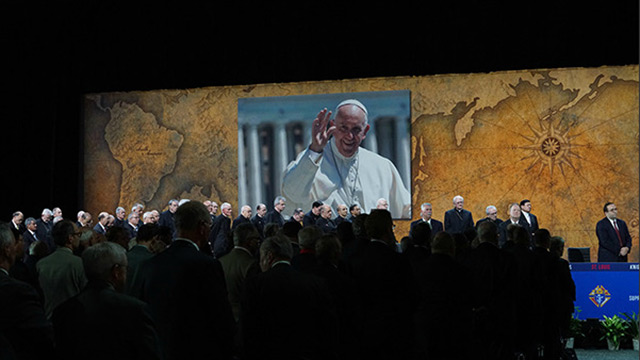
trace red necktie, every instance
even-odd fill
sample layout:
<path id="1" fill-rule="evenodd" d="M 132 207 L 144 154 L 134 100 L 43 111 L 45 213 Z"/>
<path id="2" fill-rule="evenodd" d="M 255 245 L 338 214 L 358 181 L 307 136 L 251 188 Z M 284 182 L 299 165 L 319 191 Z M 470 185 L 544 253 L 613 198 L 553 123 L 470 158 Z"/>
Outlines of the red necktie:
<path id="1" fill-rule="evenodd" d="M 614 219 L 613 224 L 614 229 L 616 232 L 617 236 L 619 240 L 620 247 L 623 247 L 623 245 L 619 230 L 617 226 L 617 223 Z"/>

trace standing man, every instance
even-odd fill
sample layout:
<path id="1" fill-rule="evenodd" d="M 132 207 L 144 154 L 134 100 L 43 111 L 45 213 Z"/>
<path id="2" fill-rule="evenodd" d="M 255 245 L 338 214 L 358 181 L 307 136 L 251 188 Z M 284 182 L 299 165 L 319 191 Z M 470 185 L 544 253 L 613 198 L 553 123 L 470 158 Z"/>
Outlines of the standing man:
<path id="1" fill-rule="evenodd" d="M 323 233 L 330 233 L 336 231 L 336 226 L 335 222 L 331 218 L 332 214 L 332 210 L 330 206 L 325 204 L 320 209 L 320 216 L 316 222 L 316 225 L 321 229 Z"/>
<path id="2" fill-rule="evenodd" d="M 209 211 L 200 201 L 191 201 L 179 207 L 175 214 L 177 237 L 167 249 L 143 263 L 138 281 L 134 280 L 133 293 L 149 305 L 167 360 L 178 359 L 231 359 L 234 333 L 234 321 L 227 295 L 223 271 L 219 261 L 200 251 L 207 243 L 211 227 Z"/>
<path id="3" fill-rule="evenodd" d="M 251 208 L 249 205 L 245 205 L 241 207 L 241 212 L 239 216 L 238 214 L 238 217 L 234 219 L 232 224 L 231 231 L 234 231 L 236 227 L 243 223 L 249 223 L 251 222 L 251 218 L 252 212 Z"/>
<path id="4" fill-rule="evenodd" d="M 128 216 L 128 221 L 125 227 L 129 234 L 129 238 L 132 239 L 136 237 L 139 226 L 138 227 L 139 221 L 139 217 L 137 212 L 131 212 Z"/>
<path id="5" fill-rule="evenodd" d="M 361 214 L 361 209 L 359 205 L 357 204 L 352 204 L 349 208 L 349 213 L 348 220 L 351 222 L 359 215 Z"/>
<path id="6" fill-rule="evenodd" d="M 431 239 L 433 239 L 435 235 L 443 230 L 443 226 L 442 222 L 438 221 L 439 220 L 432 219 L 432 205 L 429 203 L 423 203 L 421 206 L 421 219 L 414 221 L 410 224 L 410 236 L 416 224 L 423 222 L 428 224 L 431 230 Z"/>
<path id="7" fill-rule="evenodd" d="M 295 207 L 308 208 L 313 201 L 320 200 L 334 208 L 341 203 L 359 203 L 367 212 L 375 208 L 377 199 L 384 198 L 389 200 L 390 210 L 394 218 L 409 218 L 411 201 L 410 196 L 394 164 L 389 160 L 360 146 L 370 128 L 367 109 L 360 101 L 353 99 L 342 101 L 336 108 L 335 119 L 330 121 L 332 113 L 325 108 L 319 112 L 312 125 L 311 144 L 303 151 L 287 166 L 282 185 L 282 194 L 293 202 Z"/>
<path id="8" fill-rule="evenodd" d="M 261 239 L 264 239 L 264 228 L 265 224 L 264 217 L 266 215 L 267 209 L 266 205 L 261 203 L 257 205 L 256 210 L 256 214 L 252 217 L 251 221 L 258 231 L 259 235 L 260 235 Z"/>
<path id="9" fill-rule="evenodd" d="M 123 227 L 125 227 L 126 223 L 125 219 L 126 217 L 126 212 L 124 208 L 122 207 L 117 207 L 115 211 L 115 219 L 114 226 Z"/>
<path id="10" fill-rule="evenodd" d="M 53 225 L 53 213 L 50 209 L 46 208 L 42 211 L 40 219 L 36 220 L 37 229 L 36 234 L 39 240 L 45 241 L 49 247 L 49 252 L 53 251 L 53 242 L 51 239 L 51 233 Z"/>
<path id="11" fill-rule="evenodd" d="M 158 224 L 160 226 L 165 226 L 171 229 L 172 236 L 175 237 L 176 231 L 174 220 L 174 215 L 178 208 L 179 203 L 177 199 L 171 199 L 168 203 L 168 209 L 162 212 L 159 219 Z"/>
<path id="12" fill-rule="evenodd" d="M 320 211 L 323 205 L 324 204 L 320 201 L 314 201 L 311 210 L 304 215 L 303 220 L 303 227 L 316 224 L 316 222 L 320 216 Z"/>
<path id="13" fill-rule="evenodd" d="M 346 205 L 344 204 L 339 204 L 336 210 L 337 211 L 337 215 L 334 221 L 336 225 L 336 228 L 341 223 L 345 221 L 349 221 L 347 219 L 348 213 L 348 209 Z"/>
<path id="14" fill-rule="evenodd" d="M 54 225 L 52 232 L 53 239 L 57 247 L 54 252 L 38 261 L 36 265 L 40 286 L 44 295 L 44 306 L 47 317 L 50 318 L 55 308 L 63 302 L 79 293 L 86 284 L 86 279 L 81 259 L 72 252 L 79 247 L 80 237 L 81 233 L 74 222 L 67 220 L 62 220 Z"/>
<path id="15" fill-rule="evenodd" d="M 294 222 L 298 223 L 302 227 L 304 215 L 305 215 L 304 211 L 300 208 L 298 208 L 294 210 L 291 217 L 287 222 Z"/>
<path id="16" fill-rule="evenodd" d="M 497 209 L 494 205 L 491 205 L 487 206 L 485 211 L 486 213 L 486 217 L 482 219 L 479 220 L 476 224 L 476 230 L 480 224 L 485 221 L 491 221 L 496 224 L 499 228 L 500 223 L 504 221 L 498 218 L 497 217 Z"/>
<path id="17" fill-rule="evenodd" d="M 606 216 L 596 224 L 596 234 L 598 238 L 599 245 L 598 252 L 598 262 L 627 262 L 627 257 L 632 245 L 632 240 L 626 222 L 617 218 L 617 208 L 614 203 L 608 202 L 604 205 L 603 210 Z"/>
<path id="18" fill-rule="evenodd" d="M 21 234 L 27 229 L 23 223 L 24 219 L 24 215 L 21 211 L 17 211 L 12 214 L 11 227 L 15 229 Z"/>
<path id="19" fill-rule="evenodd" d="M 37 222 L 34 218 L 30 217 L 25 220 L 25 225 L 27 230 L 23 233 L 24 261 L 26 261 L 29 257 L 29 249 L 31 245 L 35 242 L 39 240 L 37 233 L 38 226 Z M 53 250 L 49 250 L 50 253 Z"/>
<path id="20" fill-rule="evenodd" d="M 107 224 L 109 220 L 109 214 L 106 212 L 100 212 L 98 216 L 98 223 L 94 226 L 93 230 L 98 233 L 103 235 L 106 234 L 107 226 Z"/>
<path id="21" fill-rule="evenodd" d="M 444 221 L 444 230 L 451 234 L 462 233 L 466 230 L 474 227 L 472 213 L 464 208 L 464 200 L 462 196 L 456 195 L 453 199 L 453 204 L 454 208 L 445 212 Z"/>
<path id="22" fill-rule="evenodd" d="M 521 211 L 520 207 L 518 203 L 512 203 L 509 207 L 509 219 L 499 224 L 498 231 L 498 243 L 500 248 L 503 248 L 509 239 L 508 234 L 508 226 L 512 224 L 525 228 L 527 232 L 529 239 L 529 248 L 533 250 L 534 246 L 532 242 L 532 237 L 531 232 L 526 221 L 521 215 Z"/>
<path id="23" fill-rule="evenodd" d="M 284 224 L 284 219 L 281 212 L 285 209 L 285 205 L 286 199 L 282 196 L 277 196 L 274 201 L 274 209 L 266 214 L 265 219 L 265 224 L 276 223 L 281 229 Z"/>
<path id="24" fill-rule="evenodd" d="M 535 233 L 539 228 L 539 224 L 536 216 L 531 213 L 532 206 L 530 200 L 525 199 L 520 202 L 521 216 L 528 222 L 529 228 L 531 232 L 531 236 L 533 237 Z"/>
<path id="25" fill-rule="evenodd" d="M 214 256 L 218 259 L 229 252 L 231 249 L 231 239 L 230 234 L 232 210 L 232 205 L 225 201 L 221 206 L 221 215 L 216 217 L 216 219 L 212 225 L 209 237 L 209 242 Z"/>
<path id="26" fill-rule="evenodd" d="M 212 222 L 215 220 L 218 209 L 218 204 L 215 202 L 208 200 L 207 200 L 202 203 L 207 207 L 207 208 L 210 214 L 210 215 Z"/>

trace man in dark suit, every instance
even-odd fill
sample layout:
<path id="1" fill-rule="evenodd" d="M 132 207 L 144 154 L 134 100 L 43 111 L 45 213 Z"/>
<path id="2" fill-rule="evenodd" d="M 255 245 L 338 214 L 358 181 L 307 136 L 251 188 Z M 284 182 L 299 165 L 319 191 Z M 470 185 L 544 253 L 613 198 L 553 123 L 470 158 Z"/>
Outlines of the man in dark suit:
<path id="1" fill-rule="evenodd" d="M 287 222 L 295 222 L 299 224 L 300 224 L 301 227 L 303 223 L 303 218 L 305 214 L 303 210 L 301 208 L 297 208 L 293 211 L 292 215 Z"/>
<path id="2" fill-rule="evenodd" d="M 97 224 L 93 227 L 93 230 L 97 233 L 102 235 L 106 234 L 107 227 L 106 226 L 109 220 L 109 214 L 105 212 L 101 212 L 98 216 L 98 220 Z"/>
<path id="3" fill-rule="evenodd" d="M 335 222 L 331 219 L 332 213 L 332 208 L 328 205 L 322 205 L 320 208 L 320 217 L 316 221 L 316 225 L 325 233 L 336 232 L 336 226 Z"/>
<path id="4" fill-rule="evenodd" d="M 141 265 L 144 261 L 150 259 L 155 254 L 150 250 L 151 242 L 156 238 L 159 233 L 159 225 L 151 223 L 149 224 L 143 224 L 140 228 L 137 235 L 136 244 L 126 253 L 128 265 L 127 272 L 127 294 L 131 294 L 131 287 L 135 280 L 134 279 L 138 276 Z"/>
<path id="5" fill-rule="evenodd" d="M 362 336 L 363 359 L 369 358 L 390 359 L 405 359 L 412 358 L 414 341 L 414 330 L 413 315 L 417 305 L 418 298 L 413 272 L 407 260 L 400 254 L 396 252 L 396 242 L 393 230 L 393 222 L 389 211 L 375 208 L 365 219 L 366 234 L 372 239 L 365 245 L 360 257 L 353 262 L 353 274 L 358 284 L 359 297 L 364 300 L 362 304 L 363 331 Z"/>
<path id="6" fill-rule="evenodd" d="M 603 209 L 605 217 L 596 224 L 596 234 L 599 242 L 598 255 L 598 262 L 627 262 L 627 257 L 632 245 L 632 240 L 626 222 L 617 218 L 617 206 L 613 203 L 607 202 Z"/>
<path id="7" fill-rule="evenodd" d="M 312 205 L 312 209 L 307 212 L 303 218 L 303 227 L 306 226 L 311 225 L 315 225 L 317 220 L 320 216 L 320 211 L 323 204 L 321 201 L 314 201 Z"/>
<path id="8" fill-rule="evenodd" d="M 26 228 L 23 222 L 24 222 L 24 216 L 22 212 L 20 211 L 15 211 L 12 215 L 12 219 L 10 223 L 11 226 L 17 230 L 22 234 L 26 229 Z"/>
<path id="9" fill-rule="evenodd" d="M 223 271 L 219 261 L 200 251 L 207 243 L 211 226 L 209 212 L 201 202 L 189 201 L 179 207 L 175 214 L 177 237 L 167 249 L 143 263 L 138 281 L 133 284 L 133 294 L 149 304 L 158 334 L 163 343 L 166 359 L 231 359 L 234 333 L 235 329 L 233 317 L 227 294 Z"/>
<path id="10" fill-rule="evenodd" d="M 535 233 L 539 228 L 539 224 L 536 216 L 531 213 L 532 206 L 530 200 L 525 199 L 520 202 L 521 213 L 521 217 L 524 218 L 528 225 L 533 238 Z"/>
<path id="11" fill-rule="evenodd" d="M 267 209 L 266 205 L 261 203 L 257 205 L 256 209 L 256 213 L 251 219 L 252 224 L 255 226 L 262 240 L 263 238 L 264 240 L 264 226 L 265 228 L 264 216 L 266 215 Z"/>
<path id="12" fill-rule="evenodd" d="M 211 228 L 208 240 L 214 256 L 219 259 L 230 251 L 232 246 L 230 237 L 231 227 L 232 205 L 226 202 L 221 205 L 221 215 L 217 216 Z"/>
<path id="13" fill-rule="evenodd" d="M 36 220 L 37 229 L 36 230 L 36 235 L 38 239 L 43 241 L 50 247 L 49 252 L 51 252 L 54 250 L 52 236 L 51 238 L 51 233 L 53 225 L 53 213 L 50 209 L 46 208 L 43 210 L 40 218 Z"/>
<path id="14" fill-rule="evenodd" d="M 504 221 L 497 217 L 497 212 L 498 212 L 497 208 L 493 205 L 488 205 L 485 210 L 486 214 L 486 217 L 481 219 L 477 221 L 475 227 L 477 228 L 482 222 L 487 221 L 491 221 L 495 223 L 497 227 Z"/>
<path id="15" fill-rule="evenodd" d="M 251 221 L 251 217 L 252 211 L 250 206 L 249 205 L 245 205 L 241 207 L 241 212 L 238 216 L 238 217 L 234 219 L 232 224 L 231 231 L 234 231 L 236 227 L 243 223 L 250 223 Z"/>
<path id="16" fill-rule="evenodd" d="M 339 204 L 336 209 L 337 215 L 335 219 L 334 220 L 336 227 L 341 223 L 344 221 L 350 221 L 346 219 L 348 215 L 349 215 L 347 206 L 344 204 Z"/>
<path id="17" fill-rule="evenodd" d="M 474 223 L 472 215 L 470 211 L 464 209 L 464 199 L 459 194 L 453 198 L 453 202 L 454 208 L 445 212 L 444 221 L 444 230 L 452 234 L 459 233 L 463 233 L 470 228 L 474 228 Z"/>
<path id="18" fill-rule="evenodd" d="M 282 213 L 286 206 L 286 199 L 282 196 L 277 196 L 274 201 L 274 209 L 268 212 L 265 216 L 265 225 L 268 224 L 273 223 L 277 224 L 281 229 L 284 224 L 284 219 Z"/>
<path id="19" fill-rule="evenodd" d="M 240 315 L 240 304 L 244 290 L 245 280 L 249 277 L 254 276 L 260 272 L 257 256 L 260 241 L 260 237 L 255 227 L 250 223 L 242 223 L 233 230 L 233 234 L 234 248 L 227 254 L 220 258 L 220 262 L 224 271 L 227 290 L 235 321 L 239 321 Z"/>
<path id="20" fill-rule="evenodd" d="M 313 225 L 302 228 L 297 234 L 299 246 L 299 253 L 292 256 L 291 263 L 292 267 L 297 270 L 308 273 L 313 273 L 316 269 L 317 263 L 315 251 L 315 247 L 316 243 L 324 233 L 319 226 Z"/>
<path id="21" fill-rule="evenodd" d="M 109 242 L 102 242 L 88 248 L 82 253 L 83 265 L 89 282 L 81 292 L 63 303 L 54 310 L 52 319 L 56 340 L 56 354 L 62 359 L 123 359 L 127 358 L 148 359 L 161 359 L 160 343 L 147 304 L 133 297 L 121 293 L 125 288 L 127 273 L 127 260 L 126 251 L 119 245 Z"/>
<path id="22" fill-rule="evenodd" d="M 123 227 L 126 225 L 126 212 L 124 208 L 122 207 L 117 207 L 115 211 L 115 217 L 114 226 Z"/>
<path id="23" fill-rule="evenodd" d="M 502 222 L 498 227 L 498 243 L 500 248 L 508 247 L 512 245 L 512 241 L 508 241 L 511 240 L 508 233 L 508 226 L 512 224 L 520 226 L 526 229 L 529 239 L 529 246 L 532 250 L 534 248 L 534 244 L 532 242 L 532 237 L 531 232 L 525 219 L 521 217 L 521 212 L 520 207 L 518 203 L 512 203 L 509 207 L 509 219 Z"/>
<path id="24" fill-rule="evenodd" d="M 443 226 L 442 222 L 438 221 L 439 220 L 432 219 L 432 205 L 429 203 L 423 203 L 421 206 L 421 219 L 414 221 L 410 224 L 410 233 L 409 231 L 410 237 L 414 228 L 418 223 L 425 222 L 430 227 L 431 233 L 431 239 L 439 232 L 443 231 Z"/>
<path id="25" fill-rule="evenodd" d="M 23 246 L 20 241 L 16 241 L 9 224 L 3 222 L 0 226 L 0 295 L 0 344 L 0 359 L 41 359 L 50 358 L 53 351 L 53 333 L 51 325 L 46 319 L 40 296 L 32 286 L 9 276 L 9 270 L 15 261 L 18 250 Z"/>
<path id="26" fill-rule="evenodd" d="M 241 326 L 243 339 L 244 359 L 336 359 L 337 319 L 327 286 L 319 277 L 294 270 L 290 264 L 292 249 L 289 241 L 282 237 L 273 236 L 265 239 L 260 248 L 260 264 L 263 272 L 246 280 L 245 292 L 242 303 Z"/>
<path id="27" fill-rule="evenodd" d="M 26 262 L 29 257 L 29 249 L 32 244 L 39 240 L 37 236 L 37 223 L 35 219 L 30 217 L 25 220 L 26 231 L 22 234 L 23 238 L 24 254 L 24 261 Z"/>
<path id="28" fill-rule="evenodd" d="M 129 238 L 132 239 L 136 237 L 139 226 L 138 227 L 139 221 L 139 216 L 137 212 L 133 212 L 129 213 L 125 227 L 129 234 Z"/>
<path id="29" fill-rule="evenodd" d="M 168 209 L 161 213 L 158 221 L 158 225 L 168 227 L 171 231 L 174 238 L 176 235 L 175 221 L 174 219 L 175 215 L 174 215 L 177 210 L 179 206 L 179 201 L 175 199 L 171 199 L 168 204 Z"/>

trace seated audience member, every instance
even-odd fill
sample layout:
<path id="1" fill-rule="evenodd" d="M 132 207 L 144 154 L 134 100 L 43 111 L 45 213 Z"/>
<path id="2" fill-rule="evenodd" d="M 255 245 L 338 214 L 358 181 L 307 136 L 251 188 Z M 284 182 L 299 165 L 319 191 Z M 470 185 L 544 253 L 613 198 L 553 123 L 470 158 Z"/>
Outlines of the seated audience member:
<path id="1" fill-rule="evenodd" d="M 139 270 L 140 274 L 131 286 L 133 294 L 149 304 L 166 359 L 231 359 L 233 351 L 233 341 L 235 330 L 235 323 L 228 299 L 223 270 L 218 260 L 200 250 L 208 242 L 211 225 L 211 218 L 208 210 L 201 202 L 192 200 L 178 207 L 175 213 L 176 238 L 168 248 L 143 263 Z"/>
<path id="2" fill-rule="evenodd" d="M 317 241 L 323 234 L 323 233 L 320 227 L 311 225 L 303 228 L 298 232 L 298 243 L 300 247 L 299 254 L 293 256 L 291 260 L 291 265 L 293 269 L 308 273 L 313 273 L 317 264 L 315 252 L 315 246 Z"/>
<path id="3" fill-rule="evenodd" d="M 67 300 L 54 310 L 52 319 L 56 341 L 56 353 L 60 359 L 161 359 L 160 346 L 153 321 L 150 316 L 147 304 L 135 298 L 122 294 L 126 285 L 127 263 L 126 251 L 121 246 L 111 242 L 104 242 L 90 247 L 82 253 L 82 261 L 88 281 L 87 286 L 77 295 Z"/>
<path id="4" fill-rule="evenodd" d="M 246 278 L 256 275 L 260 272 L 257 256 L 259 248 L 260 235 L 254 225 L 251 222 L 238 225 L 233 233 L 234 248 L 227 254 L 219 259 L 224 272 L 229 299 L 236 322 L 240 319 L 240 304 Z"/>
<path id="5" fill-rule="evenodd" d="M 15 279 L 9 276 L 9 270 L 16 259 L 19 248 L 22 248 L 22 243 L 16 241 L 8 223 L 0 223 L 0 359 L 45 359 L 50 357 L 53 350 L 53 332 L 50 324 L 46 318 L 40 296 L 33 287 L 26 283 Z"/>
<path id="6" fill-rule="evenodd" d="M 241 306 L 241 317 L 242 341 L 244 353 L 242 358 L 249 360 L 256 359 L 336 359 L 337 320 L 326 284 L 316 276 L 296 271 L 290 265 L 292 250 L 290 241 L 278 236 L 265 239 L 260 248 L 260 265 L 263 272 L 246 280 L 245 292 Z"/>
<path id="7" fill-rule="evenodd" d="M 74 222 L 67 220 L 62 220 L 54 225 L 52 231 L 52 235 L 57 247 L 54 252 L 39 261 L 36 265 L 40 286 L 43 292 L 45 301 L 44 304 L 45 312 L 49 319 L 56 306 L 79 293 L 85 285 L 87 281 L 85 276 L 81 258 L 75 255 L 74 252 L 79 246 L 79 238 L 81 233 Z"/>

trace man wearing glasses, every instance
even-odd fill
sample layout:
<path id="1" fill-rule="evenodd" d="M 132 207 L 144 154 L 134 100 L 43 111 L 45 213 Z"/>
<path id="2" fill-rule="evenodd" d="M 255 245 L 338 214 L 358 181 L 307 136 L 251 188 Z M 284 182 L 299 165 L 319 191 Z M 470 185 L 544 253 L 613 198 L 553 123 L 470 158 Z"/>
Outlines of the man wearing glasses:
<path id="1" fill-rule="evenodd" d="M 332 112 L 325 108 L 319 112 L 312 125 L 312 138 L 310 146 L 299 154 L 296 159 L 287 166 L 283 180 L 282 194 L 296 206 L 307 210 L 315 200 L 319 200 L 335 209 L 340 204 L 352 204 L 357 203 L 367 212 L 376 208 L 376 201 L 382 197 L 389 201 L 389 210 L 394 218 L 410 218 L 410 196 L 394 164 L 389 160 L 360 146 L 370 127 L 368 123 L 368 113 L 366 108 L 359 100 L 350 99 L 342 102 L 337 106 L 335 118 L 331 121 Z"/>
<path id="2" fill-rule="evenodd" d="M 497 209 L 494 205 L 490 205 L 486 207 L 486 217 L 482 219 L 479 220 L 476 224 L 476 230 L 478 227 L 482 222 L 489 221 L 493 222 L 497 226 L 498 226 L 504 221 L 497 217 Z"/>

